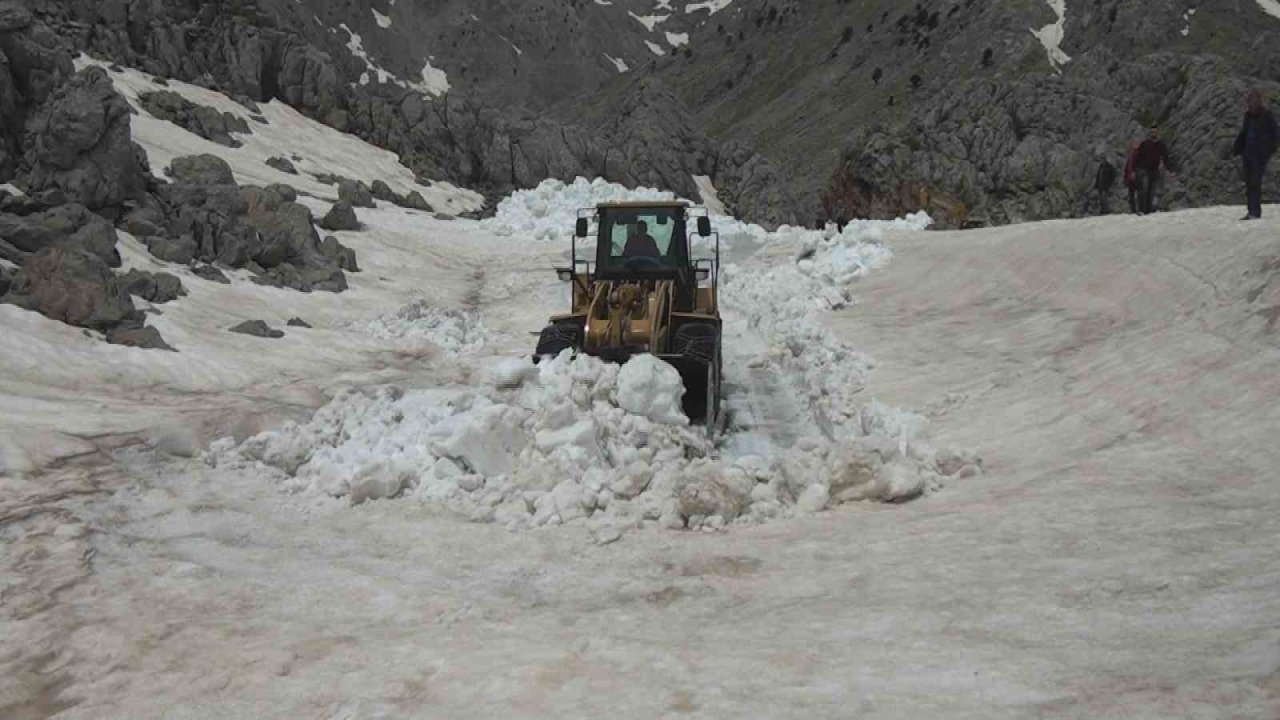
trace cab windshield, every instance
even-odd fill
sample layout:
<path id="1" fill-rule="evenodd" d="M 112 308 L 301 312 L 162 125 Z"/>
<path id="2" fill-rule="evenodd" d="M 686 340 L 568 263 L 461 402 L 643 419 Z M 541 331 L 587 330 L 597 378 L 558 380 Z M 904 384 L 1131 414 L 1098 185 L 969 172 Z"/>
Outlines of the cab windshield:
<path id="1" fill-rule="evenodd" d="M 681 267 L 688 263 L 681 238 L 684 223 L 682 208 L 639 208 L 635 209 L 612 209 L 602 215 L 600 228 L 602 244 L 599 260 L 602 268 L 632 272 L 648 270 L 667 270 Z"/>

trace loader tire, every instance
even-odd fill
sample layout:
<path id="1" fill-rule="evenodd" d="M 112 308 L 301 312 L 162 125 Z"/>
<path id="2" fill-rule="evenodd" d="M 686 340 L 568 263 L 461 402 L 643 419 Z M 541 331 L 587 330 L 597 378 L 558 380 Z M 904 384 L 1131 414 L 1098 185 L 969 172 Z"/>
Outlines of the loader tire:
<path id="1" fill-rule="evenodd" d="M 536 348 L 533 360 L 536 364 L 543 356 L 555 356 L 566 349 L 573 349 L 579 346 L 581 338 L 581 330 L 578 326 L 564 323 L 549 324 L 542 330 Z"/>
<path id="2" fill-rule="evenodd" d="M 673 339 L 671 346 L 671 353 L 689 358 L 700 360 L 709 364 L 718 364 L 718 332 L 715 326 L 705 323 L 693 323 L 679 327 Z"/>

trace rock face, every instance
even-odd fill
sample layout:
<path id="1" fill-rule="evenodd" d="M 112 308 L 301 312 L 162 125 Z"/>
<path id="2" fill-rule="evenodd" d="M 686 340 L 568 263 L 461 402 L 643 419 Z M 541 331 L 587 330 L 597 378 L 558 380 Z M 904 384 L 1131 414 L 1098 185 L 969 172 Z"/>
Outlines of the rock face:
<path id="1" fill-rule="evenodd" d="M 21 179 L 31 193 L 54 189 L 64 192 L 68 199 L 95 210 L 114 207 L 143 193 L 148 172 L 144 154 L 130 139 L 130 111 L 127 102 L 116 93 L 106 72 L 99 68 L 87 68 L 58 88 L 28 119 L 26 127 L 24 166 L 27 170 Z"/>
<path id="2" fill-rule="evenodd" d="M 27 257 L 48 248 L 61 245 L 79 248 L 93 254 L 110 267 L 120 267 L 121 259 L 116 247 L 117 241 L 115 227 L 80 204 L 71 203 L 23 216 L 0 213 L 0 241 L 11 248 L 6 259 L 21 265 Z"/>
<path id="3" fill-rule="evenodd" d="M 455 0 L 396 4 L 391 27 L 379 27 L 372 11 L 391 12 L 381 0 L 251 0 L 209 3 L 31 0 L 27 4 L 52 33 L 23 10 L 13 10 L 0 50 L 34 82 L 8 82 L 23 95 L 17 107 L 38 105 L 70 71 L 55 49 L 60 44 L 153 73 L 188 80 L 255 103 L 278 98 L 309 116 L 393 151 L 419 176 L 448 180 L 495 197 L 550 177 L 600 176 L 627 184 L 655 184 L 697 199 L 691 174 L 708 175 L 732 211 L 764 224 L 810 223 L 843 215 L 893 215 L 923 207 L 949 225 L 994 223 L 1086 212 L 1094 170 L 1103 157 L 1118 165 L 1127 142 L 1147 123 L 1161 122 L 1184 171 L 1166 188 L 1166 206 L 1234 200 L 1239 180 L 1224 147 L 1239 124 L 1239 94 L 1249 84 L 1280 91 L 1268 78 L 1280 77 L 1280 24 L 1252 0 L 1103 0 L 1067 3 L 1059 55 L 1050 53 L 1034 33 L 1059 21 L 1048 2 L 1017 0 L 904 5 L 896 0 L 822 3 L 793 0 L 739 0 L 723 11 L 690 2 L 656 13 L 653 0 L 486 2 Z M 477 38 L 473 13 L 502 35 Z M 5 162 L 12 166 L 17 140 L 10 134 Z M 1271 173 L 1267 192 L 1280 191 L 1280 175 Z M 368 60 L 351 53 L 357 33 Z M 11 51 L 15 37 L 25 38 L 22 52 Z"/>
<path id="4" fill-rule="evenodd" d="M 233 148 L 241 147 L 243 143 L 233 137 L 230 133 L 250 134 L 251 130 L 246 120 L 228 112 L 219 112 L 212 108 L 196 104 L 171 91 L 157 91 L 139 95 L 139 102 L 144 110 L 157 118 L 171 122 L 201 137 L 221 145 Z"/>

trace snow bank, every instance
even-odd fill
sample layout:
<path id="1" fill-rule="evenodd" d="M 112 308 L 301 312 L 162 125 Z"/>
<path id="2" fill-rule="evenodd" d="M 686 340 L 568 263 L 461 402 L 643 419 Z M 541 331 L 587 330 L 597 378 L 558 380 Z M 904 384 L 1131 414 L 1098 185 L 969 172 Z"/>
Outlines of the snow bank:
<path id="1" fill-rule="evenodd" d="M 872 361 L 830 335 L 822 324 L 822 313 L 850 303 L 849 285 L 892 258 L 882 239 L 887 230 L 917 231 L 929 226 L 929 217 L 922 213 L 900 220 L 851 222 L 843 232 L 784 227 L 772 232 L 725 217 L 715 219 L 720 231 L 774 247 L 772 260 L 763 266 L 731 265 L 723 270 L 721 290 L 725 315 L 726 406 L 755 409 L 734 414 L 724 435 L 713 444 L 703 428 L 691 426 L 681 411 L 682 384 L 676 370 L 651 356 L 639 356 L 620 366 L 566 353 L 535 366 L 527 361 L 474 360 L 464 376 L 488 379 L 480 384 L 409 390 L 391 387 L 343 392 L 309 422 L 262 434 L 238 446 L 225 440 L 209 450 L 209 462 L 268 466 L 288 490 L 345 497 L 354 502 L 399 496 L 442 503 L 467 517 L 520 529 L 567 523 L 583 523 L 601 543 L 613 541 L 630 528 L 651 524 L 673 528 L 710 529 L 817 511 L 847 500 L 902 500 L 935 490 L 947 475 L 977 472 L 977 458 L 936 452 L 928 442 L 925 419 L 858 396 Z M 497 234 L 551 240 L 564 237 L 578 210 L 604 200 L 671 199 L 671 193 L 579 180 L 569 184 L 551 180 L 501 201 L 496 217 L 479 223 Z M 380 337 L 425 340 L 460 356 L 485 344 L 480 315 L 415 301 L 373 323 L 372 332 Z"/>
<path id="2" fill-rule="evenodd" d="M 544 180 L 535 188 L 517 191 L 499 202 L 494 216 L 481 222 L 484 228 L 499 236 L 514 236 L 537 241 L 566 240 L 571 236 L 579 209 L 592 208 L 599 203 L 632 200 L 675 200 L 674 193 L 648 188 L 628 189 L 621 185 L 610 183 L 600 178 L 590 181 L 580 177 L 568 184 L 554 179 Z"/>

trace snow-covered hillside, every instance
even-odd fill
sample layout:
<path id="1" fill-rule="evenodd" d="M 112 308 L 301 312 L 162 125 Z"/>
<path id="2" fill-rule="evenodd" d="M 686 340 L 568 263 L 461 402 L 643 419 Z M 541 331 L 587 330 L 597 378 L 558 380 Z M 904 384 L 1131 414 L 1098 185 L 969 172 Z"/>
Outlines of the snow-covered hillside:
<path id="1" fill-rule="evenodd" d="M 533 335 L 568 299 L 552 268 L 565 262 L 576 210 L 602 200 L 671 197 L 658 189 L 629 190 L 597 180 L 551 181 L 504 198 L 490 220 L 455 219 L 483 202 L 476 193 L 439 182 L 423 186 L 394 157 L 273 103 L 254 111 L 202 88 L 168 82 L 183 98 L 251 120 L 236 149 L 204 140 L 141 109 L 148 76 L 125 68 L 109 75 L 138 111 L 131 127 L 157 174 L 188 153 L 217 154 L 242 184 L 292 184 L 304 206 L 320 216 L 338 196 L 328 174 L 425 194 L 431 211 L 381 202 L 355 209 L 359 229 L 333 233 L 360 261 L 342 294 L 261 286 L 248 270 L 225 269 L 226 285 L 156 257 L 139 238 L 120 232 L 121 269 L 163 270 L 180 278 L 188 295 L 142 308 L 177 353 L 104 344 L 98 336 L 5 303 L 0 312 L 0 646 L 0 717 L 128 718 L 651 717 L 1276 717 L 1280 598 L 1280 498 L 1275 491 L 1280 295 L 1275 219 L 1233 225 L 1234 207 L 929 234 L 926 214 L 819 229 L 766 229 L 714 212 L 726 259 L 720 291 L 725 323 L 726 428 L 712 437 L 679 414 L 679 375 L 651 357 L 616 365 L 566 354 L 532 364 Z M 243 320 L 261 320 L 284 335 L 273 339 L 228 331 Z M 266 165 L 285 156 L 299 174 Z"/>

